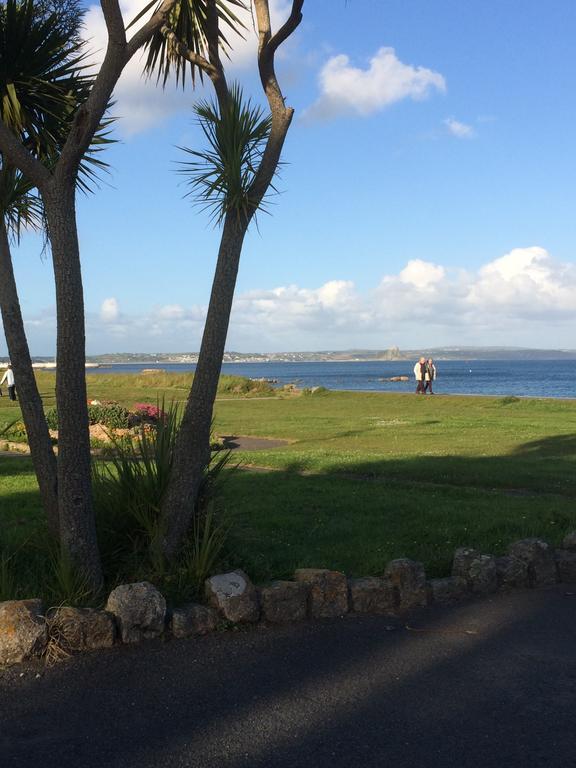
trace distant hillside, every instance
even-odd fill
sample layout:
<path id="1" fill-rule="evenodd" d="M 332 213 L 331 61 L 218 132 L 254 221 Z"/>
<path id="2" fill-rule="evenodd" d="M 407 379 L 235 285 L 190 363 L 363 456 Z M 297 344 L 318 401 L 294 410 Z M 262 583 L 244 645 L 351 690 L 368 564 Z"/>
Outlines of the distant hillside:
<path id="1" fill-rule="evenodd" d="M 443 360 L 529 360 L 576 359 L 576 350 L 563 350 L 531 349 L 515 347 L 454 347 L 401 350 L 397 347 L 384 350 L 341 350 L 260 353 L 256 352 L 244 353 L 230 351 L 225 353 L 223 362 L 316 362 L 406 360 L 414 359 L 424 354 Z M 157 353 L 153 354 L 125 353 L 116 353 L 89 357 L 87 361 L 102 364 L 143 363 L 148 364 L 193 363 L 197 362 L 197 353 Z"/>
<path id="2" fill-rule="evenodd" d="M 450 347 L 423 348 L 408 350 L 401 350 L 397 347 L 381 350 L 342 350 L 260 353 L 243 353 L 231 351 L 225 353 L 224 362 L 233 363 L 300 362 L 405 361 L 417 359 L 421 355 L 431 356 L 440 360 L 576 360 L 576 350 L 533 349 L 516 347 Z M 87 363 L 100 365 L 143 364 L 153 367 L 172 364 L 192 364 L 197 362 L 198 353 L 194 352 L 170 353 L 149 353 L 127 352 L 96 355 L 87 357 Z M 35 363 L 54 361 L 53 357 L 33 357 Z M 0 359 L 0 366 L 8 361 L 6 357 Z"/>

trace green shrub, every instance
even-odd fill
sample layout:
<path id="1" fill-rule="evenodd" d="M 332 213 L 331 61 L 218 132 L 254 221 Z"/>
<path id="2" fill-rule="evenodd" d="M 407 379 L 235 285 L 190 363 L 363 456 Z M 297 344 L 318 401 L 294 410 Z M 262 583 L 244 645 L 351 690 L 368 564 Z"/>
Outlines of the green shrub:
<path id="1" fill-rule="evenodd" d="M 90 425 L 100 424 L 111 429 L 116 429 L 127 428 L 131 426 L 131 415 L 129 410 L 117 402 L 109 401 L 98 404 L 92 404 L 88 406 L 88 413 Z M 54 430 L 58 430 L 58 416 L 56 408 L 51 408 L 46 413 L 46 419 L 49 429 Z"/>
<path id="2" fill-rule="evenodd" d="M 91 425 L 100 424 L 111 429 L 117 429 L 128 428 L 130 425 L 130 414 L 129 410 L 117 402 L 110 401 L 95 405 L 93 404 L 88 406 L 89 420 Z"/>

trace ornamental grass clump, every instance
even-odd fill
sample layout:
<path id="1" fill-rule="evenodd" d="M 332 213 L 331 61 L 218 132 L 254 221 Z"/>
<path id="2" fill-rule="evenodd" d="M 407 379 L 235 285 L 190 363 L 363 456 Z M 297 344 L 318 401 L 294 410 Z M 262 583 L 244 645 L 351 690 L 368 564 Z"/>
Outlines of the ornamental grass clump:
<path id="1" fill-rule="evenodd" d="M 178 409 L 173 403 L 167 409 L 162 404 L 150 407 L 157 420 L 153 427 L 144 420 L 139 426 L 134 440 L 111 437 L 114 449 L 108 461 L 93 462 L 93 487 L 100 543 L 106 576 L 113 578 L 116 584 L 123 580 L 150 580 L 175 599 L 197 593 L 198 586 L 207 576 L 206 568 L 212 568 L 221 556 L 228 530 L 221 522 L 213 502 L 220 473 L 229 460 L 229 453 L 221 451 L 215 454 L 205 472 L 201 495 L 197 504 L 189 537 L 178 557 L 169 561 L 163 554 L 164 522 L 161 512 L 161 504 L 171 471 L 179 418 Z"/>

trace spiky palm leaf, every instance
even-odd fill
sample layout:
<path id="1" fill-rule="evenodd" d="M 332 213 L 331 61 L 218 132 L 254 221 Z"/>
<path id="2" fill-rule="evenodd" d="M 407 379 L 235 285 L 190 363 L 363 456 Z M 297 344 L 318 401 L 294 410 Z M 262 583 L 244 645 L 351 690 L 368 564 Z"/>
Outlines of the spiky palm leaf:
<path id="1" fill-rule="evenodd" d="M 6 4 L 1 6 L 0 19 L 0 108 L 3 122 L 14 131 L 29 150 L 40 155 L 47 146 L 58 146 L 62 141 L 61 118 L 63 113 L 72 111 L 88 95 L 91 79 L 86 72 L 86 55 L 81 43 L 69 41 L 69 36 L 60 28 L 54 15 L 42 16 L 32 0 L 7 0 Z"/>
<path id="2" fill-rule="evenodd" d="M 0 214 L 3 218 L 5 227 L 10 238 L 19 241 L 23 228 L 41 229 L 43 225 L 43 208 L 41 200 L 30 182 L 16 168 L 0 168 Z"/>
<path id="3" fill-rule="evenodd" d="M 178 0 L 173 8 L 167 21 L 167 26 L 188 49 L 207 58 L 207 29 L 208 23 L 207 0 Z M 147 56 L 144 71 L 148 76 L 157 75 L 157 81 L 165 85 L 171 73 L 175 74 L 176 82 L 185 85 L 186 73 L 189 72 L 193 83 L 197 74 L 202 78 L 202 71 L 176 53 L 161 29 L 146 44 Z M 216 0 L 216 4 L 219 21 L 220 44 L 223 51 L 227 51 L 229 47 L 226 35 L 231 32 L 241 35 L 245 27 L 233 9 L 248 10 L 248 3 L 243 0 Z M 158 5 L 157 0 L 151 0 L 129 26 L 134 24 L 154 7 Z"/>
<path id="4" fill-rule="evenodd" d="M 0 115 L 5 124 L 14 131 L 26 147 L 45 164 L 49 167 L 56 163 L 78 106 L 86 99 L 94 79 L 87 71 L 85 44 L 78 41 L 81 17 L 73 12 L 78 7 L 74 0 L 58 3 L 53 0 L 7 0 L 6 4 L 0 6 Z M 112 140 L 109 135 L 112 118 L 107 118 L 101 125 L 79 168 L 78 186 L 83 192 L 88 192 L 102 170 L 108 168 L 98 155 Z M 53 13 L 51 9 L 62 5 L 61 13 Z"/>
<path id="5" fill-rule="evenodd" d="M 219 224 L 229 212 L 235 212 L 239 217 L 252 215 L 259 206 L 257 201 L 250 199 L 250 191 L 271 127 L 271 118 L 258 106 L 253 105 L 249 99 L 245 101 L 240 86 L 233 84 L 227 105 L 221 111 L 216 101 L 202 101 L 194 109 L 198 122 L 208 143 L 208 149 L 200 151 L 182 147 L 183 152 L 193 156 L 194 160 L 180 163 L 181 167 L 178 172 L 186 176 L 190 190 L 187 195 L 193 196 L 201 208 L 211 210 L 213 219 Z"/>

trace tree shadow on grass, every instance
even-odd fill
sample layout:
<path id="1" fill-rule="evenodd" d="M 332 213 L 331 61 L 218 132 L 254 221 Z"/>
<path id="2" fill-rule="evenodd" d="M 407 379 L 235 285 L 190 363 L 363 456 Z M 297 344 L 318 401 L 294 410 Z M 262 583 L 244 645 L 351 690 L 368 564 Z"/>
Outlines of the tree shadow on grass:
<path id="1" fill-rule="evenodd" d="M 557 435 L 536 440 L 525 443 L 517 447 L 512 454 L 515 456 L 533 456 L 541 458 L 545 458 L 552 457 L 561 459 L 564 457 L 576 456 L 576 434 L 569 434 L 567 435 Z"/>
<path id="2" fill-rule="evenodd" d="M 322 471 L 308 471 L 305 457 L 281 470 L 253 469 L 235 473 L 223 489 L 223 504 L 234 511 L 237 522 L 231 541 L 229 567 L 243 567 L 257 580 L 290 577 L 297 567 L 331 567 L 354 576 L 381 573 L 388 559 L 407 556 L 425 563 L 434 576 L 447 576 L 455 547 L 470 546 L 501 556 L 513 540 L 537 535 L 558 546 L 566 532 L 576 527 L 576 486 L 573 448 L 576 438 L 570 435 L 520 447 L 507 456 L 426 456 L 341 462 L 337 459 Z M 258 463 L 258 452 L 249 457 Z"/>
<path id="3" fill-rule="evenodd" d="M 31 458 L 28 456 L 20 456 L 12 457 L 0 456 L 0 483 L 2 477 L 10 477 L 22 475 L 28 475 L 33 474 L 33 467 Z"/>
<path id="4" fill-rule="evenodd" d="M 576 497 L 576 434 L 554 436 L 521 444 L 508 454 L 493 456 L 480 454 L 476 456 L 448 455 L 433 455 L 433 442 L 422 445 L 422 454 L 397 458 L 384 458 L 380 456 L 356 462 L 348 460 L 342 461 L 336 455 L 333 464 L 326 465 L 317 473 L 323 475 L 356 476 L 361 479 L 385 482 L 392 481 L 475 487 L 487 489 L 509 489 L 513 491 L 523 490 L 534 493 L 557 494 Z M 296 459 L 283 468 L 289 473 L 309 472 L 310 467 L 305 455 L 300 459 Z M 258 463 L 258 453 L 253 453 L 249 458 Z"/>

